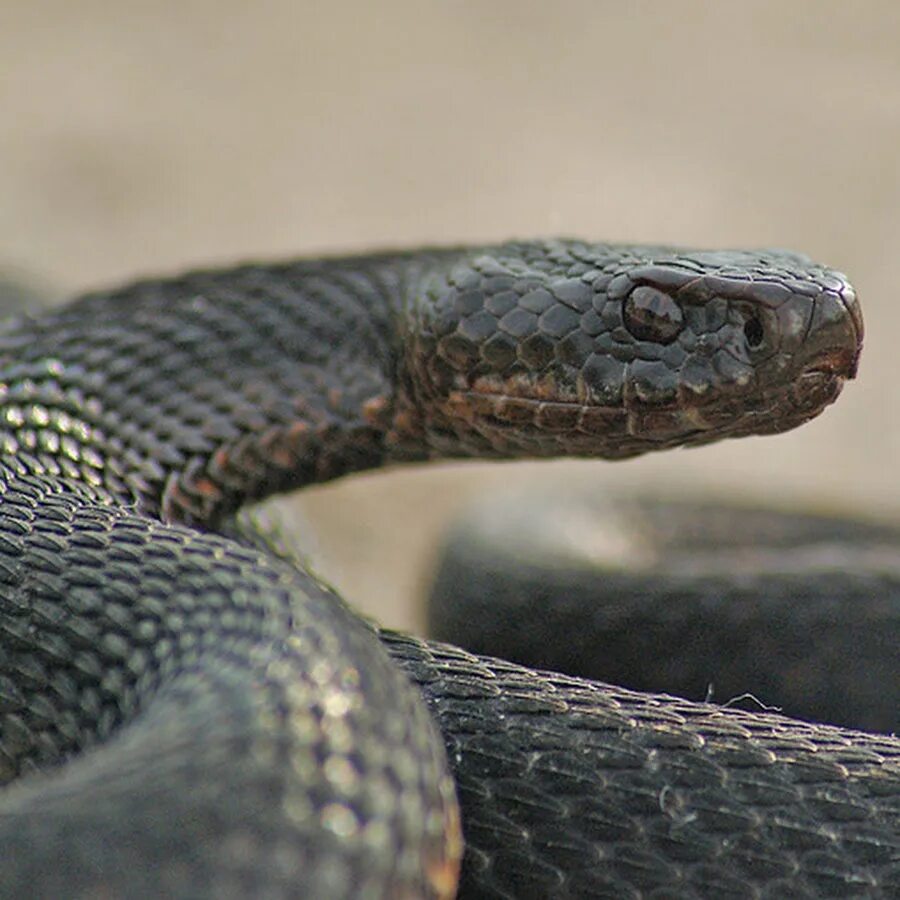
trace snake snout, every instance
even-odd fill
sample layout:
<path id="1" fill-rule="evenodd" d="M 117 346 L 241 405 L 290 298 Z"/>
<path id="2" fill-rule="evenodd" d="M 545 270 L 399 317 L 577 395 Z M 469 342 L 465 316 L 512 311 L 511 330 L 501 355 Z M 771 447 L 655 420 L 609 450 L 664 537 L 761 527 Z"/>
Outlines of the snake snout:
<path id="1" fill-rule="evenodd" d="M 855 292 L 843 276 L 839 276 L 841 281 L 841 287 L 838 291 L 824 290 L 815 300 L 810 322 L 803 348 L 803 375 L 818 373 L 848 381 L 856 376 L 862 347 L 864 330 L 862 316 Z"/>

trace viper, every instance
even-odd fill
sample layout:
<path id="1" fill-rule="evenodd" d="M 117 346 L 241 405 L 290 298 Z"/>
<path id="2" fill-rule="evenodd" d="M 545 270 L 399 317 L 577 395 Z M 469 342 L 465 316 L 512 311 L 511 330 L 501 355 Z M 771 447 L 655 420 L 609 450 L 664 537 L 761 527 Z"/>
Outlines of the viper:
<path id="1" fill-rule="evenodd" d="M 245 505 L 273 493 L 383 465 L 443 458 L 588 456 L 614 459 L 722 438 L 783 432 L 817 415 L 855 374 L 864 330 L 854 290 L 842 274 L 785 251 L 706 251 L 551 240 L 313 260 L 198 272 L 88 295 L 56 311 L 9 321 L 0 328 L 0 771 L 0 892 L 4 896 L 63 897 L 502 897 L 886 897 L 900 894 L 900 740 L 629 690 L 518 666 L 379 628 L 357 616 L 326 584 L 236 524 Z"/>

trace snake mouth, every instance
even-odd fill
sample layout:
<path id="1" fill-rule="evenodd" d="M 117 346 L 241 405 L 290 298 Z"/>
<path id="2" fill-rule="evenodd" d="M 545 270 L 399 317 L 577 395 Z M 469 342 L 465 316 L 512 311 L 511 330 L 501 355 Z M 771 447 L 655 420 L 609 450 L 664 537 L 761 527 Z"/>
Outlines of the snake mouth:
<path id="1" fill-rule="evenodd" d="M 527 394 L 522 391 L 511 393 L 507 391 L 474 389 L 452 391 L 446 401 L 447 408 L 455 415 L 471 421 L 479 418 L 500 427 L 526 427 L 531 426 L 552 432 L 575 430 L 599 431 L 613 419 L 625 417 L 626 412 L 623 407 L 591 405 L 573 397 Z"/>
<path id="2" fill-rule="evenodd" d="M 855 374 L 855 362 L 843 350 L 821 356 L 789 384 L 774 392 L 743 393 L 715 402 L 704 396 L 702 400 L 692 395 L 664 403 L 644 402 L 632 397 L 629 403 L 606 405 L 541 389 L 529 391 L 525 383 L 517 382 L 515 391 L 482 385 L 452 391 L 444 402 L 445 411 L 458 421 L 477 422 L 482 429 L 533 431 L 551 434 L 601 438 L 608 434 L 625 432 L 647 449 L 679 444 L 701 444 L 727 437 L 754 434 L 771 434 L 789 430 L 813 418 L 837 399 L 845 382 Z"/>
<path id="3" fill-rule="evenodd" d="M 782 411 L 785 427 L 777 430 L 788 430 L 814 417 L 837 399 L 847 381 L 854 379 L 858 371 L 861 342 L 857 341 L 852 348 L 845 345 L 829 347 L 818 352 L 783 393 L 788 407 Z"/>
<path id="4" fill-rule="evenodd" d="M 854 292 L 848 286 L 843 296 L 829 294 L 821 296 L 816 303 L 804 339 L 806 359 L 803 363 L 797 379 L 800 383 L 810 377 L 826 376 L 846 381 L 856 377 L 863 343 L 864 327 L 861 311 Z"/>
<path id="5" fill-rule="evenodd" d="M 854 352 L 843 348 L 834 348 L 820 354 L 818 358 L 808 365 L 799 377 L 801 380 L 811 376 L 825 376 L 838 378 L 842 381 L 851 380 L 857 376 L 860 353 L 858 349 Z"/>

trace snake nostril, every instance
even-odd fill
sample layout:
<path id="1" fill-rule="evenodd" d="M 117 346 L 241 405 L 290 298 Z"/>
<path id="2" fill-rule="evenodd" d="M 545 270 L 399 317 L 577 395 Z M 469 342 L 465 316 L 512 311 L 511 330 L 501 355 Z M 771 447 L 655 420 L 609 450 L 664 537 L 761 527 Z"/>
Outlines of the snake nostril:
<path id="1" fill-rule="evenodd" d="M 744 323 L 744 334 L 748 347 L 752 350 L 758 349 L 762 346 L 765 335 L 764 329 L 762 323 L 758 317 L 753 315 Z"/>

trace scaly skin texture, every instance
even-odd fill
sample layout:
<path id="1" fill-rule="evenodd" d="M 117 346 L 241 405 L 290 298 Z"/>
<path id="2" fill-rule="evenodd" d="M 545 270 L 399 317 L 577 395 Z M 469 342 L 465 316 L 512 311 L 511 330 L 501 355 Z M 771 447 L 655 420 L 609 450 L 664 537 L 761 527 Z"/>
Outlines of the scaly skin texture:
<path id="1" fill-rule="evenodd" d="M 427 632 L 434 638 L 526 665 L 608 682 L 634 689 L 723 702 L 743 696 L 742 706 L 768 707 L 793 717 L 883 733 L 900 731 L 900 529 L 880 523 L 817 515 L 799 515 L 731 503 L 668 501 L 659 495 L 618 497 L 577 480 L 567 485 L 552 483 L 496 492 L 469 507 L 448 535 L 440 555 L 428 603 Z"/>
<path id="2" fill-rule="evenodd" d="M 450 456 L 593 455 L 613 458 L 729 436 L 785 430 L 817 414 L 855 372 L 863 328 L 853 291 L 841 275 L 786 252 L 697 252 L 552 241 L 259 266 L 147 282 L 85 298 L 43 318 L 10 323 L 0 334 L 0 641 L 0 767 L 7 779 L 29 775 L 8 789 L 0 806 L 0 893 L 45 896 L 202 896 L 411 897 L 452 895 L 461 842 L 443 747 L 426 711 L 437 719 L 459 789 L 468 852 L 462 890 L 480 896 L 639 896 L 766 895 L 856 887 L 887 896 L 897 885 L 897 741 L 736 714 L 533 673 L 412 639 L 381 636 L 425 697 L 412 690 L 365 625 L 310 575 L 213 533 L 248 499 L 390 462 Z"/>

